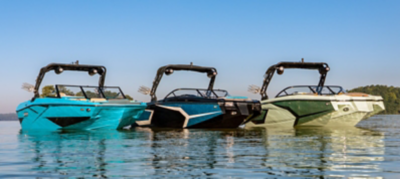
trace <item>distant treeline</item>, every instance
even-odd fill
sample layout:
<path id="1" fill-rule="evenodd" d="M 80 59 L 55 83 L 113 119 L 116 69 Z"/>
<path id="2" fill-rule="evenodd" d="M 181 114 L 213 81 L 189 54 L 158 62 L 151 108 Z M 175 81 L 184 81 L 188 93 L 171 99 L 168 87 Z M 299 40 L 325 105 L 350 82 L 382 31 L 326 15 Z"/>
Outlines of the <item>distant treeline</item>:
<path id="1" fill-rule="evenodd" d="M 0 121 L 11 121 L 18 120 L 17 114 L 15 113 L 7 113 L 5 114 L 0 114 Z"/>
<path id="2" fill-rule="evenodd" d="M 378 95 L 383 97 L 384 103 L 386 110 L 381 114 L 399 114 L 400 112 L 400 88 L 398 87 L 389 86 L 383 85 L 371 85 L 369 86 L 360 87 L 349 90 L 347 91 L 350 92 L 360 92 L 369 94 L 374 95 Z"/>

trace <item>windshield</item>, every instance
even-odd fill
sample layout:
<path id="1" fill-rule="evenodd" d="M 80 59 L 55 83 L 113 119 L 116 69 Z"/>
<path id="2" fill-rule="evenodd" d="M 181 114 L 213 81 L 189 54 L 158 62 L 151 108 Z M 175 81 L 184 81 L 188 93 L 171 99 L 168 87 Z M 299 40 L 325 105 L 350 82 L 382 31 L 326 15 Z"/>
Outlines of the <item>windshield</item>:
<path id="1" fill-rule="evenodd" d="M 169 93 L 165 98 L 176 97 L 189 97 L 208 98 L 212 98 L 210 99 L 224 97 L 229 96 L 229 93 L 225 90 L 219 90 L 221 89 L 214 90 L 198 89 L 190 89 L 186 88 L 184 89 L 176 89 Z"/>
<path id="2" fill-rule="evenodd" d="M 323 86 L 322 89 L 319 89 L 318 86 L 291 86 L 286 88 L 277 94 L 276 97 L 286 96 L 291 95 L 334 95 L 342 93 L 344 93 L 344 91 L 342 87 L 340 86 Z"/>
<path id="3" fill-rule="evenodd" d="M 102 90 L 105 97 L 105 98 L 110 99 L 125 99 L 125 97 L 120 88 L 118 87 L 104 87 L 103 90 Z"/>
<path id="4" fill-rule="evenodd" d="M 66 96 L 78 98 L 88 98 L 86 99 L 93 98 L 97 98 L 116 99 L 126 99 L 126 98 L 122 91 L 119 87 L 103 87 L 101 90 L 99 87 L 95 86 L 85 86 L 65 85 L 56 85 L 56 91 L 58 96 L 61 97 Z"/>

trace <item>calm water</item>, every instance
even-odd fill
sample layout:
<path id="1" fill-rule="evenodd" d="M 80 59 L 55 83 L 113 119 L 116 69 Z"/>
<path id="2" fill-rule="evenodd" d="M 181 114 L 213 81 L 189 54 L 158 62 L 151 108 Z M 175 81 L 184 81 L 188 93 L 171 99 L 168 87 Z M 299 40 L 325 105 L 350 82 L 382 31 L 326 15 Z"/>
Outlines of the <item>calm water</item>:
<path id="1" fill-rule="evenodd" d="M 400 178 L 400 116 L 379 116 L 366 120 L 359 124 L 357 128 L 325 129 L 321 128 L 309 129 L 265 130 L 266 129 L 250 130 L 239 129 L 233 130 L 169 130 L 141 128 L 119 131 L 106 131 L 55 133 L 22 133 L 18 122 L 0 122 L 0 177 L 150 177 L 220 177 L 247 178 L 251 177 L 260 178 L 281 176 L 286 177 L 373 177 Z"/>

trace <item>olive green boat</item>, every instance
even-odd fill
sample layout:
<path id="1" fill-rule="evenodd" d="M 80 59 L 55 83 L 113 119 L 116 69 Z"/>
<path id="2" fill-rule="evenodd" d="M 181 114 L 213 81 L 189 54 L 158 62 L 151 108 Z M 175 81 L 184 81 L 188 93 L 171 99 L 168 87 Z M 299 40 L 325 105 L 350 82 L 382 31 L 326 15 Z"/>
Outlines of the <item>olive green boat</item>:
<path id="1" fill-rule="evenodd" d="M 326 127 L 349 126 L 354 126 L 362 120 L 377 114 L 385 109 L 382 97 L 361 93 L 346 93 L 341 86 L 324 85 L 327 73 L 330 69 L 327 63 L 307 63 L 303 61 L 301 62 L 282 62 L 272 66 L 266 71 L 264 82 L 262 87 L 257 89 L 249 89 L 256 93 L 260 93 L 262 97 L 261 103 L 262 107 L 261 115 L 246 123 L 246 128 L 259 127 Z M 291 86 L 284 89 L 277 94 L 275 98 L 269 100 L 266 92 L 269 84 L 275 72 L 282 75 L 285 68 L 290 69 L 305 69 L 318 70 L 320 74 L 320 80 L 318 85 L 313 85 Z"/>

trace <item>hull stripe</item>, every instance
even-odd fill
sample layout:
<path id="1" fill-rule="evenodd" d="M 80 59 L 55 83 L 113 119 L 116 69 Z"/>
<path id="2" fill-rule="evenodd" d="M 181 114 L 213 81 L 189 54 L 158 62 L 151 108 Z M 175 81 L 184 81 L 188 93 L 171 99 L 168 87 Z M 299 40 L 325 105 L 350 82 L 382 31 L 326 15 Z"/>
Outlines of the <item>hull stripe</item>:
<path id="1" fill-rule="evenodd" d="M 54 106 L 71 106 L 88 107 L 116 107 L 114 106 L 121 107 L 140 107 L 143 105 L 134 104 L 130 105 L 112 104 L 33 104 L 17 110 L 16 112 L 19 112 L 25 109 L 29 108 L 33 106 L 39 106 L 43 107 Z"/>
<path id="2" fill-rule="evenodd" d="M 279 100 L 282 101 L 311 101 L 309 102 L 316 101 L 321 101 L 338 102 L 354 102 L 352 101 L 361 102 L 381 102 L 384 100 L 374 100 L 370 99 L 360 100 L 355 99 L 347 100 L 340 100 L 332 99 L 334 100 L 324 99 L 317 99 L 313 100 L 307 99 L 288 99 L 286 100 Z M 274 101 L 272 102 L 261 102 L 261 104 L 274 104 L 272 103 L 277 102 L 279 101 Z"/>
<path id="3" fill-rule="evenodd" d="M 193 115 L 189 116 L 189 118 L 194 118 L 201 117 L 214 114 L 220 113 L 220 111 L 216 111 L 214 112 L 205 113 L 201 114 Z"/>

